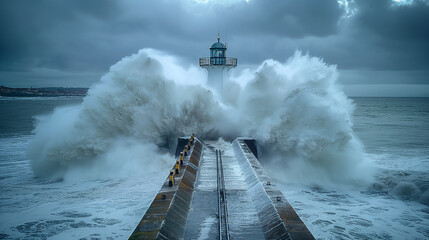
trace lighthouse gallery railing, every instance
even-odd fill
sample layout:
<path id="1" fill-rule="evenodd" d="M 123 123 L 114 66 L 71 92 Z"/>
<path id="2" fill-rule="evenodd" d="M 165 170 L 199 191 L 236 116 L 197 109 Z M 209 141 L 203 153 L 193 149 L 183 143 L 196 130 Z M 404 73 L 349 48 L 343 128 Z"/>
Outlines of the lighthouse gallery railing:
<path id="1" fill-rule="evenodd" d="M 234 67 L 238 66 L 237 65 L 237 58 L 225 57 L 205 57 L 199 59 L 199 65 L 201 66 L 220 65 L 224 65 Z"/>

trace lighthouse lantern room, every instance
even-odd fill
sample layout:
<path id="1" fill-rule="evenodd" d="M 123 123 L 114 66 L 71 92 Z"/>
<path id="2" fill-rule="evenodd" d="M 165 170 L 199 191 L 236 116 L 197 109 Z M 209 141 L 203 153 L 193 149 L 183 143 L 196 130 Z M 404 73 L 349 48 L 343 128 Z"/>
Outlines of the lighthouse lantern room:
<path id="1" fill-rule="evenodd" d="M 210 57 L 199 58 L 199 63 L 200 67 L 207 69 L 208 73 L 208 85 L 216 90 L 220 95 L 222 92 L 224 79 L 228 79 L 228 71 L 232 68 L 237 67 L 237 58 L 231 58 L 226 56 L 227 49 L 226 44 L 220 42 L 220 37 L 218 36 L 217 40 L 210 48 Z"/>

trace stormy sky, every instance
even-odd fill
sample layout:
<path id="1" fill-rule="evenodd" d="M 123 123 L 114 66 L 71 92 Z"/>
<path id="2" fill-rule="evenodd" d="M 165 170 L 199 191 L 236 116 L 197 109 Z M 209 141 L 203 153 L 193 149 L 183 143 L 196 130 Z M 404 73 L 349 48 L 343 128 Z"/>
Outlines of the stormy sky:
<path id="1" fill-rule="evenodd" d="M 245 67 L 254 66 L 269 58 L 284 61 L 297 49 L 322 58 L 328 63 L 337 65 L 340 72 L 340 82 L 349 96 L 429 96 L 429 0 L 423 0 L 222 0 L 133 0 L 69 0 L 0 0 L 0 85 L 15 87 L 66 86 L 90 86 L 117 61 L 145 47 L 155 48 L 180 57 L 184 66 L 197 65 L 199 57 L 208 56 L 208 49 L 220 32 L 223 41 L 228 41 L 228 55 L 238 58 L 240 66 L 230 74 L 235 74 Z"/>

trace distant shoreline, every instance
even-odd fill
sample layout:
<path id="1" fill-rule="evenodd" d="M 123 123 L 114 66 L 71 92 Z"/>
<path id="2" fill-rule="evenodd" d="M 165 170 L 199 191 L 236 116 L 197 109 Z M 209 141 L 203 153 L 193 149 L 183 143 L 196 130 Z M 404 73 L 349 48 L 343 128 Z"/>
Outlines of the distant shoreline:
<path id="1" fill-rule="evenodd" d="M 54 87 L 32 88 L 11 88 L 3 86 L 0 86 L 0 96 L 3 97 L 50 97 L 73 96 L 86 96 L 89 88 L 67 87 Z M 403 97 L 405 96 L 347 96 L 350 98 L 409 98 L 429 98 L 429 97 L 423 96 Z"/>
<path id="2" fill-rule="evenodd" d="M 5 97 L 50 97 L 73 96 L 86 96 L 88 88 L 73 88 L 57 87 L 35 88 L 11 88 L 3 86 L 0 86 L 0 96 Z"/>

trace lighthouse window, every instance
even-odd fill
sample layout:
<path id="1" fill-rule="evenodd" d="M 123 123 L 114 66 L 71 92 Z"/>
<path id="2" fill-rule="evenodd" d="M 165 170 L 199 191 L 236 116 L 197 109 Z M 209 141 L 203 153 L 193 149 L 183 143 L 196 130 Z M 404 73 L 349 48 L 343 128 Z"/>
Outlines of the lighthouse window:
<path id="1" fill-rule="evenodd" d="M 217 50 L 213 51 L 212 57 L 224 57 L 224 52 L 221 50 Z"/>

